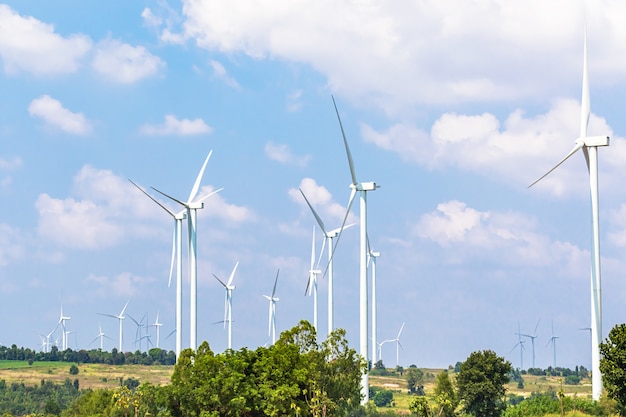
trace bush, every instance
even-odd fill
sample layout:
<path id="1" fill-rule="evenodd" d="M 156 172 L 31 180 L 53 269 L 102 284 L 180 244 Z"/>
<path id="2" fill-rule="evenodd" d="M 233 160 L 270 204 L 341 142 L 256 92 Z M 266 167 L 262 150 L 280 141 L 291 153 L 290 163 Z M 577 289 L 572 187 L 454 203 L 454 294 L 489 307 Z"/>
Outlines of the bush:
<path id="1" fill-rule="evenodd" d="M 374 404 L 378 407 L 382 407 L 389 406 L 393 400 L 393 392 L 390 390 L 383 389 L 377 392 L 376 392 L 373 398 L 373 400 Z"/>
<path id="2" fill-rule="evenodd" d="M 567 385 L 578 385 L 581 379 L 579 376 L 575 375 L 569 375 L 565 378 L 564 383 Z"/>
<path id="3" fill-rule="evenodd" d="M 79 368 L 74 364 L 73 363 L 70 367 L 69 371 L 70 375 L 77 375 L 79 372 Z"/>

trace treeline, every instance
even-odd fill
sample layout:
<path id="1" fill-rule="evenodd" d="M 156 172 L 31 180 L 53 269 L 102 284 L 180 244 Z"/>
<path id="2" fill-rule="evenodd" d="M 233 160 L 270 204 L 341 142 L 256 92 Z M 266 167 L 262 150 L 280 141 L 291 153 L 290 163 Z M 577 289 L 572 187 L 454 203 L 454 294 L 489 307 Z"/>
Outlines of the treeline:
<path id="1" fill-rule="evenodd" d="M 16 383 L 6 384 L 5 380 L 0 380 L 0 415 L 4 416 L 9 415 L 19 416 L 32 414 L 41 415 L 58 415 L 81 395 L 77 378 L 72 382 L 68 377 L 63 384 L 55 384 L 50 381 L 42 379 L 39 385 L 32 386 L 28 386 L 23 383 Z"/>
<path id="2" fill-rule="evenodd" d="M 109 352 L 98 349 L 88 350 L 83 349 L 75 351 L 69 348 L 62 352 L 54 345 L 49 352 L 42 352 L 33 350 L 29 348 L 18 347 L 14 344 L 10 347 L 0 346 L 0 360 L 37 361 L 53 361 L 81 363 L 107 364 L 118 365 L 127 364 L 156 365 L 174 365 L 176 362 L 176 357 L 174 351 L 167 351 L 157 348 L 153 348 L 146 352 L 137 351 L 120 353 L 115 347 Z"/>

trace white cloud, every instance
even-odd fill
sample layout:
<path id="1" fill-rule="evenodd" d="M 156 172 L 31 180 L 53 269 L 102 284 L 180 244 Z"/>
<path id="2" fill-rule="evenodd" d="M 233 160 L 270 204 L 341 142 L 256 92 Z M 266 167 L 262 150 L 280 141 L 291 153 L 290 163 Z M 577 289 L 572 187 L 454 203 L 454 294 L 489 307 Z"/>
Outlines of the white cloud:
<path id="1" fill-rule="evenodd" d="M 204 200 L 204 209 L 199 211 L 199 215 L 216 218 L 228 221 L 227 225 L 239 224 L 245 222 L 256 220 L 256 214 L 250 209 L 246 207 L 227 203 L 218 192 Z M 203 186 L 197 195 L 196 200 L 200 199 L 216 190 L 211 186 Z"/>
<path id="2" fill-rule="evenodd" d="M 346 207 L 334 201 L 330 192 L 324 186 L 318 185 L 314 179 L 308 178 L 303 178 L 298 188 L 293 188 L 288 191 L 289 198 L 298 204 L 307 212 L 307 217 L 311 212 L 299 189 L 305 194 L 307 199 L 324 223 L 327 232 L 339 227 L 346 214 Z M 350 213 L 347 219 L 346 224 L 354 223 L 358 221 L 357 217 Z"/>
<path id="3" fill-rule="evenodd" d="M 626 5 L 612 0 L 595 1 L 588 8 L 563 1 L 551 2 L 532 0 L 521 3 L 502 0 L 487 2 L 460 2 L 455 0 L 402 2 L 362 1 L 269 0 L 254 2 L 234 0 L 226 4 L 217 0 L 184 0 L 183 8 L 185 35 L 204 48 L 231 54 L 241 52 L 253 57 L 269 57 L 307 64 L 327 77 L 330 89 L 360 102 L 366 101 L 390 111 L 401 111 L 404 107 L 420 103 L 456 103 L 469 100 L 509 100 L 538 95 L 546 97 L 580 77 L 580 57 L 582 52 L 583 14 L 585 10 L 592 58 L 590 71 L 605 82 L 618 78 L 623 79 L 626 72 L 626 56 L 615 56 L 610 51 L 620 48 L 626 35 L 626 29 L 622 23 L 626 17 Z"/>
<path id="4" fill-rule="evenodd" d="M 124 272 L 112 277 L 100 276 L 93 274 L 87 277 L 87 281 L 92 282 L 99 286 L 98 292 L 100 296 L 110 298 L 112 295 L 120 297 L 129 298 L 138 294 L 140 289 L 144 289 L 155 281 L 153 278 L 150 278 L 138 276 L 129 272 Z M 119 312 L 107 312 L 113 314 L 117 314 Z"/>
<path id="5" fill-rule="evenodd" d="M 6 5 L 0 5 L 0 57 L 2 58 L 5 71 L 9 73 L 24 71 L 36 75 L 50 75 L 75 72 L 78 68 L 81 60 L 91 48 L 91 40 L 83 35 L 73 35 L 66 38 L 54 32 L 54 27 L 29 16 L 25 17 L 21 16 Z"/>
<path id="6" fill-rule="evenodd" d="M 208 134 L 212 133 L 212 128 L 205 123 L 201 118 L 192 119 L 185 119 L 179 120 L 173 115 L 166 115 L 163 124 L 157 125 L 145 125 L 140 128 L 140 133 L 151 136 L 160 135 L 172 135 L 185 136 L 203 134 Z"/>
<path id="7" fill-rule="evenodd" d="M 287 110 L 290 112 L 295 112 L 300 111 L 303 105 L 302 98 L 302 94 L 303 94 L 302 90 L 297 90 L 288 95 L 287 100 Z"/>
<path id="8" fill-rule="evenodd" d="M 153 55 L 142 46 L 133 46 L 114 40 L 101 41 L 97 46 L 95 56 L 91 65 L 95 71 L 112 81 L 124 84 L 130 84 L 155 75 L 166 65 L 159 57 Z"/>
<path id="9" fill-rule="evenodd" d="M 213 71 L 213 76 L 232 88 L 240 91 L 241 87 L 237 81 L 229 75 L 224 66 L 219 62 L 211 59 L 210 64 Z"/>
<path id="10" fill-rule="evenodd" d="M 540 266 L 561 265 L 561 271 L 578 275 L 588 262 L 589 253 L 567 242 L 553 241 L 537 230 L 536 222 L 517 212 L 480 211 L 469 207 L 463 202 L 453 200 L 438 204 L 437 209 L 421 216 L 411 229 L 413 235 L 433 242 L 445 249 L 445 257 L 457 263 L 487 261 L 509 265 Z"/>
<path id="11" fill-rule="evenodd" d="M 146 7 L 143 11 L 142 10 L 141 16 L 146 24 L 149 26 L 160 26 L 163 22 L 163 20 L 159 17 L 154 14 L 151 9 Z"/>
<path id="12" fill-rule="evenodd" d="M 276 144 L 270 141 L 265 146 L 265 152 L 266 156 L 272 160 L 285 164 L 298 166 L 303 167 L 307 165 L 310 159 L 310 155 L 302 156 L 299 157 L 292 154 L 290 149 L 288 145 L 284 144 Z"/>
<path id="13" fill-rule="evenodd" d="M 180 24 L 181 18 L 177 12 L 165 2 L 162 1 L 158 3 L 156 14 L 151 8 L 144 8 L 141 14 L 145 24 L 150 27 L 160 30 L 159 37 L 161 41 L 174 44 L 184 44 L 186 38 L 183 34 L 174 32 L 173 26 Z"/>
<path id="14" fill-rule="evenodd" d="M 455 167 L 517 187 L 526 187 L 552 167 L 574 147 L 574 140 L 578 137 L 580 106 L 575 100 L 558 100 L 547 113 L 527 118 L 521 110 L 514 111 L 501 124 L 494 115 L 487 113 L 476 115 L 443 114 L 433 125 L 429 132 L 404 123 L 399 123 L 382 132 L 377 131 L 364 124 L 361 130 L 365 141 L 373 143 L 382 148 L 396 153 L 406 161 L 417 163 L 430 169 L 439 169 Z M 549 192 L 558 196 L 575 194 L 580 196 L 588 194 L 588 175 L 582 154 L 574 156 L 533 188 Z M 610 153 L 601 151 L 603 178 L 610 184 L 626 180 L 621 163 L 626 157 L 626 141 L 622 138 L 611 137 Z M 613 132 L 604 119 L 592 114 L 588 134 L 605 134 L 613 137 Z"/>
<path id="15" fill-rule="evenodd" d="M 78 135 L 83 135 L 91 132 L 91 126 L 85 117 L 82 113 L 75 113 L 63 107 L 61 102 L 47 95 L 43 95 L 36 99 L 32 100 L 28 108 L 29 115 L 41 118 L 48 125 L 61 130 L 67 133 Z"/>
<path id="16" fill-rule="evenodd" d="M 22 159 L 16 156 L 11 159 L 0 158 L 0 170 L 7 171 L 12 171 L 22 166 Z"/>

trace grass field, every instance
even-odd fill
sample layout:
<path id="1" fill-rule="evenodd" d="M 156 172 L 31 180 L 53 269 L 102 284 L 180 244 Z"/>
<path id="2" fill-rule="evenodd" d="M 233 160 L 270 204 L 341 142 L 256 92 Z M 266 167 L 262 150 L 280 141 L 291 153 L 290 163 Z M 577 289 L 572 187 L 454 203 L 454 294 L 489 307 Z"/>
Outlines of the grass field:
<path id="1" fill-rule="evenodd" d="M 138 380 L 142 383 L 147 382 L 158 385 L 163 385 L 169 383 L 174 367 L 168 366 L 123 365 L 119 366 L 99 364 L 84 364 L 78 365 L 79 371 L 78 375 L 71 375 L 69 370 L 72 363 L 62 362 L 33 362 L 31 366 L 25 361 L 0 361 L 0 378 L 9 383 L 15 382 L 30 385 L 39 384 L 43 379 L 62 384 L 67 377 L 71 380 L 78 379 L 80 388 L 84 389 L 89 388 L 93 389 L 106 388 L 112 389 L 120 385 L 120 378 L 124 379 L 133 378 Z M 563 378 L 558 377 L 524 375 L 524 388 L 518 388 L 517 383 L 511 383 L 507 385 L 507 393 L 525 396 L 529 396 L 534 392 L 546 392 L 550 390 L 557 392 L 562 388 L 566 395 L 575 395 L 586 398 L 591 396 L 591 382 L 589 378 L 583 379 L 579 385 L 560 385 Z M 409 401 L 414 397 L 408 393 L 406 379 L 399 376 L 369 376 L 370 385 L 394 391 L 394 406 L 390 408 L 398 413 L 408 414 Z M 431 395 L 434 390 L 437 374 L 444 370 L 438 369 L 422 369 L 425 377 L 424 388 L 427 395 Z M 570 417 L 576 416 L 576 414 L 569 414 Z"/>

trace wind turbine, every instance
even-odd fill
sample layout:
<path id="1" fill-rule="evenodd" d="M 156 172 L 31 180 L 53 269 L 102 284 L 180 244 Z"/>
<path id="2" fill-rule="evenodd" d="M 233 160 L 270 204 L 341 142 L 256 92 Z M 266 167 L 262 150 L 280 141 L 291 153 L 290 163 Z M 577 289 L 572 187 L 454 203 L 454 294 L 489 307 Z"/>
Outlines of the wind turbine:
<path id="1" fill-rule="evenodd" d="M 144 315 L 140 321 L 139 321 L 134 318 L 129 314 L 128 317 L 137 325 L 136 332 L 135 345 L 139 344 L 139 351 L 141 351 L 141 342 L 144 338 L 142 332 L 142 330 L 144 326 L 144 321 L 146 318 L 146 314 L 144 314 Z"/>
<path id="2" fill-rule="evenodd" d="M 103 342 L 104 338 L 106 338 L 112 340 L 108 335 L 107 337 L 103 331 L 102 330 L 100 322 L 99 325 L 99 332 L 97 336 L 90 342 L 88 346 L 91 346 L 96 340 L 100 339 L 100 350 L 103 350 Z"/>
<path id="3" fill-rule="evenodd" d="M 599 344 L 602 339 L 602 317 L 600 255 L 599 224 L 599 191 L 598 168 L 598 147 L 609 146 L 609 136 L 587 136 L 587 132 L 590 115 L 590 101 L 587 62 L 586 30 L 585 32 L 584 45 L 583 72 L 580 127 L 580 137 L 576 139 L 574 148 L 559 162 L 545 174 L 528 187 L 535 184 L 553 171 L 580 149 L 583 150 L 589 174 L 590 185 L 592 228 L 591 269 L 591 321 L 592 333 L 591 337 L 592 363 L 592 398 L 597 401 L 600 397 L 602 392 L 602 380 L 599 366 L 600 362 Z"/>
<path id="4" fill-rule="evenodd" d="M 367 363 L 368 361 L 368 297 L 367 274 L 367 191 L 375 191 L 380 186 L 373 182 L 359 182 L 357 179 L 351 154 L 337 107 L 333 96 L 333 102 L 341 130 L 351 175 L 352 183 L 350 184 L 351 192 L 345 216 L 342 225 L 342 230 L 347 218 L 353 201 L 357 191 L 360 192 L 360 271 L 359 285 L 360 305 L 359 312 L 360 310 L 360 334 L 359 353 Z M 367 370 L 362 374 L 361 385 L 362 404 L 366 404 L 369 400 L 369 383 Z M 340 239 L 341 231 L 337 239 Z"/>
<path id="5" fill-rule="evenodd" d="M 272 296 L 263 295 L 269 302 L 269 309 L 268 330 L 268 334 L 272 339 L 272 344 L 274 344 L 276 340 L 276 302 L 279 301 L 279 298 L 275 296 L 277 281 L 279 273 L 279 269 L 276 275 L 275 282 L 273 287 Z"/>
<path id="6" fill-rule="evenodd" d="M 159 348 L 160 350 L 160 328 L 163 324 L 159 322 L 159 311 L 157 311 L 157 313 L 155 323 L 154 323 L 149 326 L 157 328 L 156 329 L 156 348 Z"/>
<path id="7" fill-rule="evenodd" d="M 149 198 L 173 217 L 174 221 L 174 226 L 172 244 L 172 252 L 169 278 L 168 283 L 168 287 L 171 285 L 172 275 L 175 265 L 176 273 L 176 357 L 178 358 L 182 349 L 182 220 L 186 217 L 185 210 L 176 213 L 162 204 L 140 187 L 129 179 L 130 182 Z"/>
<path id="8" fill-rule="evenodd" d="M 213 275 L 224 287 L 226 292 L 225 296 L 224 327 L 228 322 L 228 350 L 232 349 L 232 293 L 236 287 L 232 284 L 239 262 L 237 261 L 228 279 L 227 283 L 225 283 L 219 278 L 214 274 Z"/>
<path id="9" fill-rule="evenodd" d="M 322 271 L 315 267 L 315 227 L 313 227 L 312 239 L 311 256 L 310 266 L 308 279 L 306 288 L 305 293 L 309 295 L 313 294 L 313 325 L 317 333 L 318 327 L 318 284 L 317 277 Z"/>
<path id="10" fill-rule="evenodd" d="M 372 275 L 371 279 L 372 309 L 371 316 L 372 314 L 372 324 L 371 328 L 372 332 L 372 362 L 374 365 L 377 361 L 376 349 L 377 345 L 377 311 L 376 288 L 376 259 L 380 256 L 380 252 L 372 251 L 369 245 L 369 239 L 368 242 L 368 265 L 371 261 L 371 271 Z"/>
<path id="11" fill-rule="evenodd" d="M 197 255 L 196 251 L 197 247 L 197 210 L 204 207 L 203 201 L 214 194 L 222 190 L 222 188 L 218 189 L 195 201 L 194 200 L 199 190 L 200 184 L 207 164 L 212 154 L 212 149 L 208 154 L 195 181 L 188 199 L 184 202 L 166 194 L 153 187 L 154 190 L 185 207 L 188 224 L 188 240 L 189 254 L 188 259 L 190 282 L 190 346 L 193 350 L 197 350 Z"/>
<path id="12" fill-rule="evenodd" d="M 532 355 L 532 367 L 535 368 L 535 346 L 534 342 L 536 338 L 537 338 L 536 333 L 540 320 L 541 319 L 539 319 L 532 334 L 533 335 L 527 334 L 518 334 L 521 336 L 527 337 L 531 339 Z"/>
<path id="13" fill-rule="evenodd" d="M 339 235 L 344 230 L 354 225 L 353 223 L 345 226 L 328 231 L 326 229 L 324 223 L 307 198 L 302 189 L 299 189 L 306 202 L 322 231 L 324 235 L 324 239 L 320 255 L 324 252 L 324 246 L 328 243 L 328 263 L 327 267 L 328 285 L 328 334 L 330 335 L 334 328 L 334 296 L 333 289 L 334 285 L 333 268 L 333 264 L 332 259 L 334 250 L 333 239 Z"/>
<path id="14" fill-rule="evenodd" d="M 399 348 L 403 347 L 402 346 L 400 343 L 400 336 L 405 324 L 404 322 L 403 322 L 399 331 L 395 339 L 392 339 L 389 341 L 394 342 L 395 340 L 396 344 L 396 367 L 400 366 L 399 365 Z"/>
<path id="15" fill-rule="evenodd" d="M 552 335 L 547 344 L 546 343 L 546 347 L 550 344 L 552 344 L 553 350 L 553 368 L 556 368 L 556 339 L 560 338 L 559 337 L 554 335 L 554 330 L 553 321 L 552 323 Z"/>
<path id="16" fill-rule="evenodd" d="M 66 325 L 66 321 L 71 319 L 72 318 L 68 316 L 64 316 L 63 311 L 63 300 L 61 303 L 61 309 L 60 316 L 58 324 L 61 325 L 62 329 L 62 351 L 65 351 L 67 348 L 67 342 Z"/>
<path id="17" fill-rule="evenodd" d="M 520 346 L 520 371 L 524 369 L 523 366 L 523 350 L 525 349 L 524 344 L 525 342 L 521 337 L 519 322 L 518 323 L 518 332 L 516 333 L 518 336 L 518 343 L 515 344 L 511 350 L 511 353 L 516 347 Z"/>
<path id="18" fill-rule="evenodd" d="M 105 316 L 114 318 L 118 319 L 119 323 L 119 353 L 123 353 L 123 323 L 124 317 L 125 319 L 124 313 L 128 305 L 130 300 L 129 299 L 121 311 L 119 315 L 113 315 L 109 314 L 99 313 L 98 314 Z"/>

